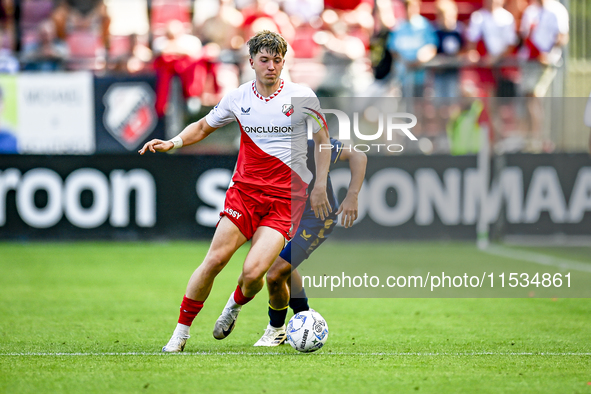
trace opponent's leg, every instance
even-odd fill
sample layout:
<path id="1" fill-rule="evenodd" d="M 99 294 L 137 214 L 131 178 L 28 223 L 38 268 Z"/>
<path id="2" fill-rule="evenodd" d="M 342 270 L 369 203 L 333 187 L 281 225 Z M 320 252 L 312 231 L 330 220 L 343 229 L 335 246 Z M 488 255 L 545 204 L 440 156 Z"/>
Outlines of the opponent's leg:
<path id="1" fill-rule="evenodd" d="M 291 274 L 291 264 L 280 256 L 275 261 L 266 276 L 269 295 L 269 309 L 270 325 L 274 327 L 280 327 L 284 325 L 290 296 L 289 286 L 288 285 Z"/>
<path id="2" fill-rule="evenodd" d="M 231 295 L 222 313 L 216 322 L 213 332 L 213 336 L 217 339 L 223 339 L 229 335 L 232 331 L 242 306 L 251 300 L 262 288 L 264 284 L 264 276 L 273 262 L 280 252 L 284 245 L 284 236 L 278 231 L 266 226 L 261 226 L 256 231 L 252 239 L 252 246 L 245 260 L 236 290 Z"/>
<path id="3" fill-rule="evenodd" d="M 291 265 L 281 257 L 285 253 L 285 248 L 275 261 L 267 273 L 266 278 L 267 286 L 269 294 L 269 315 L 270 321 L 263 335 L 253 346 L 277 346 L 282 344 L 286 341 L 285 321 L 287 314 L 289 298 L 289 292 L 288 283 L 291 272 Z"/>
<path id="4" fill-rule="evenodd" d="M 188 283 L 186 292 L 181 305 L 179 318 L 177 326 L 172 336 L 167 345 L 163 347 L 162 352 L 179 352 L 183 350 L 187 340 L 190 337 L 189 332 L 190 327 L 194 319 L 201 309 L 211 290 L 215 278 L 219 272 L 223 269 L 237 249 L 246 242 L 246 238 L 240 231 L 235 224 L 224 216 L 220 221 L 217 227 L 208 252 L 203 262 L 193 273 Z"/>
<path id="5" fill-rule="evenodd" d="M 304 311 L 310 310 L 305 290 L 303 286 L 301 276 L 295 268 L 291 273 L 291 279 L 288 284 L 290 287 L 290 295 L 289 305 L 292 309 L 294 314 Z"/>

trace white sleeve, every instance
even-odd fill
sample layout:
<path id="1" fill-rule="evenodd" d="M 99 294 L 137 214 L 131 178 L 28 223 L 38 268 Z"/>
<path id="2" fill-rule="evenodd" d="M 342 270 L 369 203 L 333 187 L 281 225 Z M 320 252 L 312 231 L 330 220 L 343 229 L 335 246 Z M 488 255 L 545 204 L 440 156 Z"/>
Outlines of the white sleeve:
<path id="1" fill-rule="evenodd" d="M 533 23 L 533 10 L 531 6 L 528 6 L 523 13 L 520 25 L 520 31 L 521 37 L 526 38 L 529 36 L 531 27 Z"/>
<path id="2" fill-rule="evenodd" d="M 504 31 L 506 41 L 505 41 L 508 46 L 516 45 L 518 42 L 518 38 L 516 32 L 516 25 L 514 19 L 513 19 L 512 23 L 505 28 Z"/>
<path id="3" fill-rule="evenodd" d="M 480 11 L 476 11 L 472 13 L 468 27 L 466 31 L 466 39 L 471 42 L 474 43 L 478 42 L 481 38 L 482 34 L 483 16 Z"/>
<path id="4" fill-rule="evenodd" d="M 312 129 L 313 133 L 317 133 L 322 127 L 326 127 L 326 122 L 324 114 L 322 112 L 318 98 L 312 90 L 310 90 L 310 96 L 305 99 L 303 103 L 303 111 L 307 114 L 312 125 Z"/>
<path id="5" fill-rule="evenodd" d="M 562 4 L 558 3 L 559 7 L 557 7 L 557 11 L 556 14 L 558 22 L 558 28 L 560 33 L 563 34 L 568 34 L 569 32 L 569 15 L 567 9 Z"/>
<path id="6" fill-rule="evenodd" d="M 224 126 L 230 123 L 236 119 L 234 114 L 231 110 L 230 106 L 231 102 L 231 94 L 229 94 L 224 96 L 216 106 L 207 114 L 205 118 L 207 123 L 212 127 L 217 128 Z"/>
<path id="7" fill-rule="evenodd" d="M 584 117 L 584 121 L 586 126 L 591 127 L 591 94 L 590 96 L 586 106 Z"/>

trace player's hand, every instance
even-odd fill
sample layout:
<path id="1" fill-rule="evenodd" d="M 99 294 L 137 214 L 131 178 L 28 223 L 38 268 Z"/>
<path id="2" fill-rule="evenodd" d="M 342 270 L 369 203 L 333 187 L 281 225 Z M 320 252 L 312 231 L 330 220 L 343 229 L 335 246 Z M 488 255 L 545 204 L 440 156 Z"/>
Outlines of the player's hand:
<path id="1" fill-rule="evenodd" d="M 357 196 L 347 195 L 336 213 L 338 215 L 342 213 L 341 224 L 346 228 L 352 227 L 354 222 L 358 217 L 358 200 Z"/>
<path id="2" fill-rule="evenodd" d="M 328 216 L 332 209 L 329 202 L 325 188 L 319 188 L 315 187 L 310 194 L 310 203 L 311 207 L 315 214 L 315 218 L 321 218 L 321 220 L 325 220 Z"/>
<path id="3" fill-rule="evenodd" d="M 166 152 L 172 149 L 175 145 L 170 141 L 165 141 L 158 139 L 154 139 L 149 141 L 138 151 L 140 155 L 142 155 L 149 150 L 149 151 L 154 153 L 159 152 Z"/>

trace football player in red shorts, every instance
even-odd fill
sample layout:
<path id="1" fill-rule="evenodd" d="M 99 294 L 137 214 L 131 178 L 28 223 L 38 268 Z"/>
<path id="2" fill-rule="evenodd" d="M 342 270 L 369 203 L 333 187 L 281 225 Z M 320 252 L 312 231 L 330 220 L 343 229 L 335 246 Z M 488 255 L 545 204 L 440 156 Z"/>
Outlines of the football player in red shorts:
<path id="1" fill-rule="evenodd" d="M 168 141 L 156 139 L 147 142 L 138 153 L 162 152 L 199 142 L 217 129 L 233 121 L 237 121 L 241 131 L 241 140 L 236 169 L 226 196 L 225 205 L 206 257 L 190 278 L 180 309 L 178 324 L 163 352 L 179 352 L 184 349 L 192 322 L 201 309 L 212 288 L 215 277 L 223 269 L 237 249 L 250 239 L 252 244 L 245 260 L 238 284 L 215 325 L 213 334 L 216 339 L 223 339 L 232 331 L 241 307 L 252 299 L 263 287 L 265 274 L 297 228 L 307 197 L 307 186 L 313 176 L 306 166 L 307 148 L 307 116 L 313 112 L 317 121 L 312 127 L 315 145 L 316 171 L 314 188 L 309 195 L 311 206 L 317 216 L 324 219 L 332 210 L 326 194 L 328 169 L 330 164 L 330 149 L 319 149 L 321 144 L 330 144 L 328 133 L 316 96 L 311 89 L 280 79 L 288 45 L 280 35 L 269 31 L 260 31 L 248 41 L 251 65 L 257 78 L 224 96 L 208 115 L 185 128 L 179 135 Z M 296 110 L 290 101 L 295 97 L 307 99 L 306 111 Z"/>

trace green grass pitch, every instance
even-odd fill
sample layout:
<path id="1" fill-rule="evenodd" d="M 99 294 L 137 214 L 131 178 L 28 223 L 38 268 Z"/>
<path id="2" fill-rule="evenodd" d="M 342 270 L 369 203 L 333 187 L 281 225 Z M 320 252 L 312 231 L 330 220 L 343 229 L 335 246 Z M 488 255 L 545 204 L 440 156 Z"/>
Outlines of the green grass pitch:
<path id="1" fill-rule="evenodd" d="M 591 304 L 588 299 L 329 299 L 313 299 L 310 304 L 326 318 L 331 332 L 326 346 L 315 354 L 299 354 L 288 345 L 268 349 L 251 347 L 267 325 L 265 289 L 243 310 L 233 334 L 223 341 L 216 341 L 210 332 L 236 281 L 247 248 L 241 249 L 216 281 L 211 295 L 193 326 L 190 339 L 183 354 L 162 355 L 159 351 L 169 338 L 178 316 L 178 308 L 189 276 L 206 253 L 207 243 L 0 243 L 0 393 L 146 393 L 237 392 L 248 393 L 301 392 L 506 392 L 591 393 Z M 420 259 L 433 259 L 445 254 L 476 261 L 481 254 L 472 244 L 400 243 L 396 251 Z M 544 248 L 535 252 L 591 264 L 591 248 L 564 249 Z M 322 247 L 326 252 L 345 253 L 356 245 L 331 242 Z"/>

